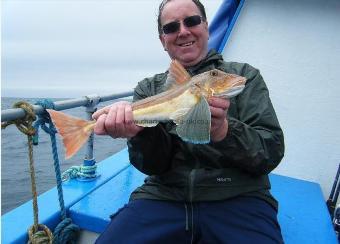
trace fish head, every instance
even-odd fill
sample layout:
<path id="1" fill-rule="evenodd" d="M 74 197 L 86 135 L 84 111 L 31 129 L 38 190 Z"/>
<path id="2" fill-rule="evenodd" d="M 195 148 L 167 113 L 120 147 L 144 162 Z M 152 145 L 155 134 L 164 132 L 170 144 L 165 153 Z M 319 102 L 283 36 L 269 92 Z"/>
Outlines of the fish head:
<path id="1" fill-rule="evenodd" d="M 200 88 L 203 95 L 207 97 L 215 96 L 216 97 L 226 98 L 230 98 L 237 95 L 245 88 L 246 78 L 235 74 L 231 74 L 217 69 L 214 69 L 203 73 L 199 75 L 196 85 Z"/>

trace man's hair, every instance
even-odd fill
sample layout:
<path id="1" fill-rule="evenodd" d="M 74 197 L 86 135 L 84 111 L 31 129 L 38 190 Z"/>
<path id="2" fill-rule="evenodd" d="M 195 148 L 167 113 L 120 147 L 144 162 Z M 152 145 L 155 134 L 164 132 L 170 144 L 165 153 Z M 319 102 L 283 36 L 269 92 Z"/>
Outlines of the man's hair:
<path id="1" fill-rule="evenodd" d="M 159 6 L 158 16 L 157 20 L 158 24 L 158 31 L 159 35 L 161 35 L 163 31 L 162 32 L 161 15 L 163 10 L 166 4 L 172 0 L 163 0 Z M 203 21 L 206 21 L 206 14 L 204 5 L 199 1 L 201 0 L 192 0 L 194 3 L 198 8 L 201 13 L 201 18 L 202 16 Z"/>

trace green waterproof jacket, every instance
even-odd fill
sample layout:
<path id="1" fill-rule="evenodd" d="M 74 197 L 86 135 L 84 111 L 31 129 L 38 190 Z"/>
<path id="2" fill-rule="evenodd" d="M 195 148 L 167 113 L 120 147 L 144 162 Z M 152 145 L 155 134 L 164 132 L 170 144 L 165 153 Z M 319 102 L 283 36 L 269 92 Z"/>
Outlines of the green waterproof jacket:
<path id="1" fill-rule="evenodd" d="M 209 70 L 216 69 L 246 77 L 247 81 L 243 92 L 236 97 L 232 98 L 227 117 L 229 124 L 227 136 L 220 142 L 205 144 L 193 144 L 183 141 L 177 136 L 175 128 L 176 126 L 173 122 L 159 123 L 156 127 L 146 128 L 128 141 L 128 146 L 130 161 L 140 171 L 148 175 L 144 184 L 132 193 L 131 199 L 147 199 L 181 201 L 187 202 L 223 200 L 237 196 L 252 196 L 261 198 L 270 203 L 273 207 L 277 208 L 277 202 L 269 193 L 270 185 L 268 175 L 280 162 L 284 154 L 284 137 L 269 97 L 268 90 L 259 71 L 248 64 L 232 62 L 224 62 L 222 56 L 211 50 L 206 58 L 197 65 L 187 70 L 192 76 Z M 149 97 L 164 91 L 164 84 L 167 76 L 167 72 L 143 80 L 137 84 L 134 94 L 134 101 Z"/>

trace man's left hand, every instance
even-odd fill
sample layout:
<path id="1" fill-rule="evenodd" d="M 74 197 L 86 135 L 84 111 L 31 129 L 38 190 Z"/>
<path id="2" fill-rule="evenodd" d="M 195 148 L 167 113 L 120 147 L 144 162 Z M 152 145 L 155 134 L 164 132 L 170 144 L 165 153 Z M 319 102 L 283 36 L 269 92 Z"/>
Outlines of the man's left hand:
<path id="1" fill-rule="evenodd" d="M 219 98 L 215 97 L 211 97 L 208 101 L 209 105 L 210 105 L 211 117 L 211 128 L 210 133 L 211 141 L 216 142 L 223 140 L 226 136 L 228 131 L 228 122 L 226 116 L 228 109 L 230 105 L 230 100 L 228 99 Z"/>

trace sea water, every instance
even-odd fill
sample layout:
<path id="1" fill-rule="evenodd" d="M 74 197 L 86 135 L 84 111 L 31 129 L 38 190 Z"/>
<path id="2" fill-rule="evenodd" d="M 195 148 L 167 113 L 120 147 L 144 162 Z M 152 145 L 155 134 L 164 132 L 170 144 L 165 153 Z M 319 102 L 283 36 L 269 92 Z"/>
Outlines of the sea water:
<path id="1" fill-rule="evenodd" d="M 29 167 L 28 145 L 27 136 L 18 130 L 15 125 L 11 125 L 1 131 L 1 215 L 24 203 L 32 198 L 31 183 Z M 47 133 L 39 128 L 39 144 L 33 147 L 35 174 L 38 195 L 50 189 L 56 185 L 56 179 L 55 175 L 50 137 Z M 99 162 L 126 147 L 126 139 L 113 139 L 108 136 L 94 136 L 94 156 L 96 161 Z M 86 145 L 74 156 L 70 160 L 65 160 L 63 147 L 60 136 L 56 133 L 57 139 L 57 145 L 61 171 L 63 172 L 74 165 L 82 165 L 85 154 Z M 26 101 L 32 104 L 37 102 L 40 98 L 31 98 L 27 99 L 21 98 L 6 98 L 1 98 L 1 110 L 11 108 L 15 102 L 22 101 Z M 77 108 L 64 110 L 65 113 L 82 118 L 86 118 L 86 114 L 84 106 Z M 113 102 L 108 102 L 100 104 L 99 108 Z"/>

